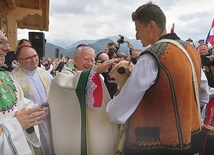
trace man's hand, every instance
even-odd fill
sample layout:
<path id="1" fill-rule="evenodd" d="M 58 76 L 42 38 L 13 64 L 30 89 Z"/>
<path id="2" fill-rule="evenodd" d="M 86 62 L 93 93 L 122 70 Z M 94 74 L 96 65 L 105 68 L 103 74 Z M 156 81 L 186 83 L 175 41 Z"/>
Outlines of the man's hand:
<path id="1" fill-rule="evenodd" d="M 106 61 L 94 68 L 94 69 L 97 75 L 98 74 L 99 74 L 107 71 L 109 67 L 113 65 L 118 62 L 119 62 L 119 59 L 118 58 L 115 58 L 111 59 L 107 61 Z"/>
<path id="2" fill-rule="evenodd" d="M 214 132 L 214 127 L 209 125 L 202 124 L 202 131 L 205 132 Z"/>
<path id="3" fill-rule="evenodd" d="M 133 49 L 133 47 L 131 43 L 129 42 L 127 42 L 127 44 L 129 48 L 129 49 Z"/>
<path id="4" fill-rule="evenodd" d="M 40 105 L 41 109 L 45 111 L 45 113 L 46 117 L 49 113 L 49 103 L 44 103 Z"/>
<path id="5" fill-rule="evenodd" d="M 33 126 L 38 125 L 42 123 L 45 116 L 45 111 L 40 108 L 42 107 L 38 107 L 36 108 L 24 108 L 24 109 L 20 111 L 15 113 L 15 116 L 19 122 L 23 129 L 24 130 L 25 130 Z"/>

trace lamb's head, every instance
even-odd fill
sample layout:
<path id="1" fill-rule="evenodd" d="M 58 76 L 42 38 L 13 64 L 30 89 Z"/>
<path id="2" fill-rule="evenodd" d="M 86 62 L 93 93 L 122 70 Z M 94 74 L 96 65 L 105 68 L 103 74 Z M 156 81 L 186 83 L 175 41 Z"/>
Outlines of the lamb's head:
<path id="1" fill-rule="evenodd" d="M 124 61 L 121 61 L 113 67 L 113 68 L 108 74 L 108 81 L 112 83 L 117 83 L 118 85 L 118 90 L 122 90 L 121 89 L 129 76 L 131 73 L 132 68 L 133 70 L 134 64 L 130 61 L 122 60 Z"/>

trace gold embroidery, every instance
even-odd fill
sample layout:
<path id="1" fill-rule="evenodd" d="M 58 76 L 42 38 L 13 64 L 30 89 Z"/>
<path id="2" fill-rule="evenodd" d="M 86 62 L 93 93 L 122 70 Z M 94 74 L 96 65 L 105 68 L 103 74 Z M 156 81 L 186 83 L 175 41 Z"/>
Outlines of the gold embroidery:
<path id="1" fill-rule="evenodd" d="M 14 78 L 19 83 L 22 88 L 25 97 L 34 101 L 34 97 L 33 90 L 31 87 L 30 83 L 27 77 L 24 73 L 22 69 L 20 68 L 22 67 L 17 67 L 17 68 L 13 70 L 13 74 Z M 39 75 L 41 79 L 43 84 L 44 84 L 47 94 L 48 93 L 50 85 L 50 81 L 51 82 L 48 76 L 46 71 L 38 67 L 37 70 Z"/>
<path id="2" fill-rule="evenodd" d="M 1 134 L 3 131 L 2 127 L 0 125 L 0 137 L 1 135 Z"/>

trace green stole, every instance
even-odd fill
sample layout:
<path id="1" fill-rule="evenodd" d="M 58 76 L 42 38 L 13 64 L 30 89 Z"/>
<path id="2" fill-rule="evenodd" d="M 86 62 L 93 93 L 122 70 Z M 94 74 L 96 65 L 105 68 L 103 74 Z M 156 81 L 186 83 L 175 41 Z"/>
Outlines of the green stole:
<path id="1" fill-rule="evenodd" d="M 82 72 L 80 76 L 80 79 L 79 79 L 76 91 L 77 96 L 79 100 L 81 112 L 81 127 L 82 125 L 81 130 L 81 155 L 87 155 L 87 148 L 86 131 L 86 106 L 85 89 L 87 84 L 88 78 L 90 71 L 91 70 L 86 70 L 82 71 Z"/>

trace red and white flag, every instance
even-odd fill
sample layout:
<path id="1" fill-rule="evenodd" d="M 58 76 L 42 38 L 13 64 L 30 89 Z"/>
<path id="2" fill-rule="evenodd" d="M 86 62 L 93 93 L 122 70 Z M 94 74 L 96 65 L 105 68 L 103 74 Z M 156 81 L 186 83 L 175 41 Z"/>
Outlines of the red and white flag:
<path id="1" fill-rule="evenodd" d="M 205 42 L 206 44 L 210 43 L 213 47 L 214 45 L 214 18 L 210 29 Z"/>
<path id="2" fill-rule="evenodd" d="M 175 25 L 173 22 L 171 29 L 171 32 L 169 33 L 174 33 Z"/>

